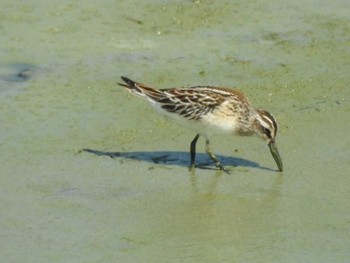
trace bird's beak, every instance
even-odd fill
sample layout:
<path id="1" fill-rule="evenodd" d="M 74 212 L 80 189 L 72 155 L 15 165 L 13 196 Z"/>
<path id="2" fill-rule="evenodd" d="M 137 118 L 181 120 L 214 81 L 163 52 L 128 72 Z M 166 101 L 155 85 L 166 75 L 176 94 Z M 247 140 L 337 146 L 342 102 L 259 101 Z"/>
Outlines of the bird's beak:
<path id="1" fill-rule="evenodd" d="M 274 140 L 273 140 L 269 142 L 268 145 L 270 149 L 272 155 L 275 160 L 278 167 L 279 171 L 283 171 L 283 167 L 282 160 L 280 156 L 276 145 Z"/>

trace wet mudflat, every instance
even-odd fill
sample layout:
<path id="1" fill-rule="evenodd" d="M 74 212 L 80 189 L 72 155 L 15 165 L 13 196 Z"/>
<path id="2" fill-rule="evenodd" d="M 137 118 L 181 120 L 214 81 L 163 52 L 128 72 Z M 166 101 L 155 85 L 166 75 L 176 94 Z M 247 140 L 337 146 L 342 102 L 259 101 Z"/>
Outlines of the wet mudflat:
<path id="1" fill-rule="evenodd" d="M 1 260 L 5 262 L 307 262 L 347 262 L 349 258 L 350 199 L 349 88 L 349 4 L 345 1 L 321 5 L 319 1 L 278 3 L 263 1 L 235 3 L 204 1 L 138 1 L 89 3 L 51 2 L 41 6 L 34 0 L 20 4 L 4 3 L 1 8 L 0 95 L 0 197 L 1 201 L 0 232 Z M 206 84 L 241 88 L 255 106 L 269 110 L 279 122 L 278 147 L 284 162 L 285 172 L 276 173 L 276 165 L 265 143 L 257 138 L 215 137 L 211 141 L 213 150 L 232 174 L 222 174 L 213 168 L 204 151 L 204 139 L 198 141 L 198 163 L 204 168 L 189 172 L 189 144 L 195 135 L 160 118 L 148 104 L 130 95 L 117 84 L 121 75 L 161 88 Z"/>

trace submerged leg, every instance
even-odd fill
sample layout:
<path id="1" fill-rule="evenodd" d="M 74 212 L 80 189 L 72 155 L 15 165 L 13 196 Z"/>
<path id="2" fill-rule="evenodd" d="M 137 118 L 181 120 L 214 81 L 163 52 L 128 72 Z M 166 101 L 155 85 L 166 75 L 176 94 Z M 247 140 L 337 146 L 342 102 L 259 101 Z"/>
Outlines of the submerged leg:
<path id="1" fill-rule="evenodd" d="M 210 149 L 210 145 L 208 144 L 210 144 L 209 139 L 206 139 L 206 145 L 205 150 L 206 152 L 209 156 L 211 160 L 213 160 L 216 166 L 217 167 L 221 170 L 227 172 L 225 173 L 229 173 L 229 171 L 224 168 L 220 162 L 216 157 L 211 151 Z"/>
<path id="2" fill-rule="evenodd" d="M 196 144 L 198 139 L 200 135 L 198 133 L 192 141 L 190 146 L 190 150 L 191 160 L 190 169 L 194 168 L 195 166 L 195 162 L 196 148 Z"/>

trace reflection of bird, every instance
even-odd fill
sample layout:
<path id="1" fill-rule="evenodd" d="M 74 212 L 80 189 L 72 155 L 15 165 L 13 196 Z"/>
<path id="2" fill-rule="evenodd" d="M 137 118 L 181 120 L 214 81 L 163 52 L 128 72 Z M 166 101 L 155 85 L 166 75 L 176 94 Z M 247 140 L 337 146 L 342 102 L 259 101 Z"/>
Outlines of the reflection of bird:
<path id="1" fill-rule="evenodd" d="M 275 138 L 278 128 L 277 123 L 273 116 L 267 111 L 253 108 L 243 93 L 238 90 L 220 87 L 204 86 L 197 86 L 180 89 L 175 88 L 167 89 L 157 89 L 149 87 L 131 80 L 125 77 L 121 77 L 126 84 L 118 84 L 125 87 L 133 94 L 148 100 L 157 111 L 183 126 L 195 131 L 197 134 L 191 143 L 190 149 L 191 157 L 191 168 L 195 167 L 196 143 L 200 135 L 206 137 L 206 144 L 205 151 L 214 162 L 217 167 L 223 171 L 227 171 L 216 157 L 211 151 L 209 145 L 209 138 L 213 135 L 251 135 L 256 134 L 266 141 L 275 160 L 280 172 L 284 168 L 275 142 Z"/>

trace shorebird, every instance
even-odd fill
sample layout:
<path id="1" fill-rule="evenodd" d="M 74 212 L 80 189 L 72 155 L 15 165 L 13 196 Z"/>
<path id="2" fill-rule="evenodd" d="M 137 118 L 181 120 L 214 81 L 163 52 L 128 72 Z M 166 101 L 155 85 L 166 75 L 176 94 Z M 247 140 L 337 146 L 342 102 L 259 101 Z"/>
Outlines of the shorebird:
<path id="1" fill-rule="evenodd" d="M 275 138 L 278 130 L 278 126 L 276 120 L 270 113 L 265 110 L 254 108 L 250 103 L 245 95 L 240 90 L 222 87 L 206 86 L 196 86 L 185 88 L 156 89 L 134 81 L 126 77 L 120 77 L 126 83 L 117 83 L 121 86 L 127 88 L 129 92 L 146 100 L 161 114 L 181 125 L 196 132 L 196 135 L 190 145 L 190 167 L 192 170 L 195 166 L 196 147 L 197 139 L 201 136 L 205 137 L 206 142 L 205 149 L 206 153 L 219 169 L 228 172 L 210 149 L 210 138 L 214 135 L 238 135 L 247 136 L 256 135 L 263 139 L 268 145 L 271 153 L 278 167 L 278 171 L 283 171 L 283 164 L 275 142 Z"/>

